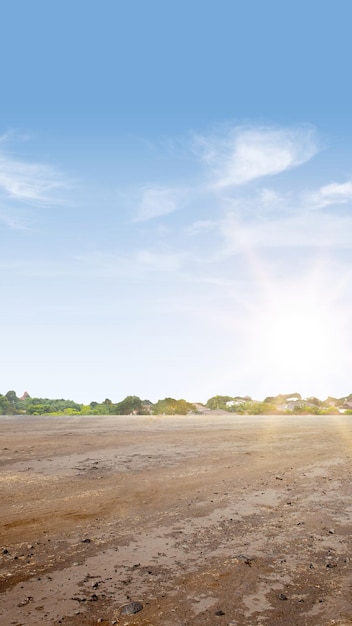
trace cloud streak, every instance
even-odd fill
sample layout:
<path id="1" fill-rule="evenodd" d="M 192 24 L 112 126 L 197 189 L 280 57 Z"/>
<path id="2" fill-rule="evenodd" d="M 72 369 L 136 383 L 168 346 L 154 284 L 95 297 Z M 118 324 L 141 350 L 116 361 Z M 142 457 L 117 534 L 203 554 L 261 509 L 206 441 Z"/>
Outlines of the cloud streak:
<path id="1" fill-rule="evenodd" d="M 219 190 L 246 184 L 257 179 L 278 174 L 307 162 L 318 152 L 319 148 L 312 128 L 287 128 L 280 129 L 268 127 L 247 128 L 235 127 L 224 135 L 216 136 L 197 136 L 195 142 L 196 152 L 212 171 L 213 175 L 213 186 Z"/>
<path id="2" fill-rule="evenodd" d="M 141 192 L 136 216 L 134 221 L 147 221 L 154 218 L 169 214 L 177 210 L 180 205 L 182 197 L 182 192 L 175 188 L 160 186 L 146 186 L 141 189 Z"/>
<path id="3" fill-rule="evenodd" d="M 41 204 L 53 201 L 57 190 L 68 186 L 61 173 L 48 165 L 37 163 L 31 163 L 12 158 L 2 150 L 0 152 L 0 188 L 6 197 L 12 199 L 19 201 L 32 202 Z"/>
<path id="4" fill-rule="evenodd" d="M 323 208 L 332 205 L 336 205 L 345 204 L 352 201 L 352 181 L 348 181 L 344 183 L 333 183 L 323 186 L 319 190 L 307 194 L 304 199 L 307 206 L 317 209 Z"/>
<path id="5" fill-rule="evenodd" d="M 320 248 L 348 249 L 352 250 L 352 243 L 350 235 L 352 227 L 352 216 L 337 216 L 329 214 L 321 215 L 311 213 L 307 215 L 303 213 L 265 220 L 245 221 L 230 212 L 221 224 L 221 232 L 227 249 L 233 253 L 238 253 L 260 249 L 276 250 L 280 248 L 286 250 L 290 249 L 309 250 Z"/>
<path id="6" fill-rule="evenodd" d="M 9 229 L 14 230 L 28 230 L 28 228 L 24 223 L 22 219 L 20 219 L 14 215 L 10 215 L 7 211 L 3 211 L 0 206 L 0 222 L 1 222 L 6 225 Z"/>

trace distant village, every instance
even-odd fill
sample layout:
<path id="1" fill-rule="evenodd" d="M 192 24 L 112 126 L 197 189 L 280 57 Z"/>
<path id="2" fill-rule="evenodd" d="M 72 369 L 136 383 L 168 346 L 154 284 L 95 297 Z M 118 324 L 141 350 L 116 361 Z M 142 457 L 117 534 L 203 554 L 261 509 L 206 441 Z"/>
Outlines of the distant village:
<path id="1" fill-rule="evenodd" d="M 0 415 L 132 415 L 173 415 L 202 414 L 206 415 L 226 413 L 255 415 L 316 414 L 352 414 L 352 394 L 346 397 L 340 398 L 329 397 L 324 400 L 314 397 L 302 398 L 299 393 L 283 394 L 267 397 L 262 401 L 255 400 L 248 396 L 233 396 L 217 395 L 210 398 L 205 404 L 167 397 L 154 403 L 148 400 L 143 400 L 137 396 L 128 396 L 118 402 L 114 402 L 107 397 L 103 402 L 92 401 L 88 404 L 80 404 L 72 400 L 31 397 L 27 391 L 20 396 L 12 389 L 4 394 L 0 394 Z"/>

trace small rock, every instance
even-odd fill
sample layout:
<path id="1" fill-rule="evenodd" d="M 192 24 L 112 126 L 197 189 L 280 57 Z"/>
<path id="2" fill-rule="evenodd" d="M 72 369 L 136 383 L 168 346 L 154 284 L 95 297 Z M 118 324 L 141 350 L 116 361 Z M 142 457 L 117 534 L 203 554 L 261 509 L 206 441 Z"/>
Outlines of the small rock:
<path id="1" fill-rule="evenodd" d="M 284 593 L 280 593 L 279 595 L 279 599 L 283 601 L 288 599 L 288 598 Z"/>
<path id="2" fill-rule="evenodd" d="M 335 562 L 330 562 L 325 566 L 328 568 L 332 568 L 337 567 L 337 563 Z"/>
<path id="3" fill-rule="evenodd" d="M 96 594 L 92 594 L 90 597 L 90 600 L 93 601 L 98 601 L 98 596 Z"/>
<path id="4" fill-rule="evenodd" d="M 333 529 L 329 529 L 328 533 L 331 534 L 335 534 L 335 530 Z"/>
<path id="5" fill-rule="evenodd" d="M 82 540 L 82 543 L 90 543 L 91 541 L 91 539 L 90 538 L 86 538 Z"/>
<path id="6" fill-rule="evenodd" d="M 218 610 L 220 611 L 216 611 L 215 614 L 217 616 L 224 616 L 225 614 L 226 613 L 222 610 Z"/>
<path id="7" fill-rule="evenodd" d="M 143 609 L 143 605 L 142 603 L 137 601 L 134 601 L 130 603 L 123 606 L 120 611 L 121 615 L 130 615 L 135 614 L 137 613 Z"/>
<path id="8" fill-rule="evenodd" d="M 8 549 L 4 549 L 2 553 L 5 554 L 9 554 L 9 553 Z"/>

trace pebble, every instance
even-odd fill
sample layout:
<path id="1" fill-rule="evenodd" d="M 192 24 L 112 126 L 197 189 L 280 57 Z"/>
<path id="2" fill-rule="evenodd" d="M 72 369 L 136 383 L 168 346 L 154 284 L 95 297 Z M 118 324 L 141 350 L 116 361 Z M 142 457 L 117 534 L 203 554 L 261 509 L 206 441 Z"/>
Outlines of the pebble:
<path id="1" fill-rule="evenodd" d="M 123 606 L 120 611 L 121 615 L 130 615 L 135 614 L 137 613 L 143 609 L 143 605 L 142 603 L 137 601 L 134 601 L 130 603 Z"/>

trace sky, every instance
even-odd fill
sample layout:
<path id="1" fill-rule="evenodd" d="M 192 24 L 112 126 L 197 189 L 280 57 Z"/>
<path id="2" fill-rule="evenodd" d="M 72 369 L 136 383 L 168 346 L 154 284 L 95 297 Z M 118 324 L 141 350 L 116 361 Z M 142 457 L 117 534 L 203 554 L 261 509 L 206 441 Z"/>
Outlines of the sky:
<path id="1" fill-rule="evenodd" d="M 203 402 L 215 395 L 246 396 L 261 400 L 270 395 L 298 392 L 304 397 L 342 397 L 352 393 L 352 90 L 350 77 L 352 4 L 347 0 L 314 0 L 285 3 L 280 0 L 177 0 L 120 0 L 81 1 L 14 0 L 1 7 L 0 160 L 0 393 L 28 391 L 32 397 L 66 398 L 86 403 L 110 398 L 116 403 L 129 394 L 155 401 L 165 396 Z"/>

